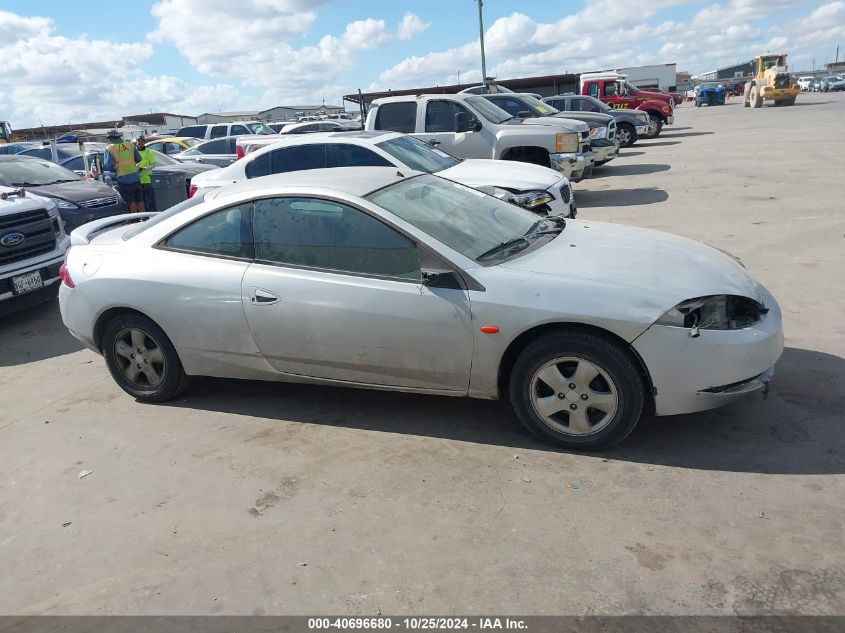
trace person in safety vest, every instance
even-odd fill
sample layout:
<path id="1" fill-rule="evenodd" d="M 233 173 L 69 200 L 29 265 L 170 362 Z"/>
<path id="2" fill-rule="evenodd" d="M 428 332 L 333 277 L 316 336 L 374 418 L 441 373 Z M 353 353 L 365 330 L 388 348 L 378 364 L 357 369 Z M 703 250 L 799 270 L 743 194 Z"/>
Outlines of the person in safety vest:
<path id="1" fill-rule="evenodd" d="M 140 182 L 140 175 L 137 163 L 141 161 L 141 157 L 131 141 L 124 141 L 121 133 L 116 129 L 111 129 L 106 136 L 109 143 L 105 153 L 104 170 L 116 172 L 119 191 L 124 200 L 128 204 L 130 213 L 145 211 L 143 199 L 143 192 Z"/>
<path id="2" fill-rule="evenodd" d="M 150 149 L 146 147 L 145 139 L 142 135 L 136 142 L 138 152 L 142 158 L 137 164 L 140 174 L 140 183 L 142 188 L 144 207 L 147 212 L 153 212 L 157 211 L 151 181 L 152 171 L 155 166 L 156 160 L 154 153 Z"/>

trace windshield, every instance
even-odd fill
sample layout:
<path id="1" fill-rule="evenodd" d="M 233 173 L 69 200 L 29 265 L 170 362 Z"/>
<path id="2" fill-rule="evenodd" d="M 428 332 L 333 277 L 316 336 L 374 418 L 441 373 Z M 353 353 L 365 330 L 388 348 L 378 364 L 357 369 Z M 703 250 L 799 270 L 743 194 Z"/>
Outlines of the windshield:
<path id="1" fill-rule="evenodd" d="M 495 124 L 499 124 L 514 118 L 509 113 L 495 105 L 485 98 L 477 96 L 466 98 L 466 102 L 470 104 L 485 118 L 489 121 Z"/>
<path id="2" fill-rule="evenodd" d="M 549 104 L 542 101 L 530 95 L 521 95 L 519 98 L 522 102 L 528 105 L 542 116 L 548 116 L 556 114 L 560 112 L 559 110 Z"/>
<path id="3" fill-rule="evenodd" d="M 256 123 L 247 124 L 247 127 L 251 130 L 253 134 L 275 134 L 275 131 L 271 128 L 264 124 L 256 122 Z"/>
<path id="4" fill-rule="evenodd" d="M 401 181 L 369 194 L 366 198 L 465 256 L 475 260 L 499 246 L 513 242 L 528 246 L 530 234 L 540 219 L 530 212 L 461 184 L 430 175 L 422 175 Z M 514 253 L 502 252 L 503 257 Z"/>
<path id="5" fill-rule="evenodd" d="M 704 88 L 717 88 L 721 87 L 721 84 L 715 83 L 706 83 L 702 84 L 703 89 Z"/>
<path id="6" fill-rule="evenodd" d="M 408 136 L 403 136 L 376 144 L 380 148 L 407 166 L 415 170 L 430 173 L 434 173 L 454 166 L 460 163 L 460 160 L 453 157 L 447 153 L 428 144 L 416 138 Z"/>
<path id="7" fill-rule="evenodd" d="M 0 163 L 0 175 L 13 186 L 19 187 L 48 185 L 65 182 L 81 181 L 81 177 L 72 171 L 50 162 L 36 159 L 26 159 Z"/>

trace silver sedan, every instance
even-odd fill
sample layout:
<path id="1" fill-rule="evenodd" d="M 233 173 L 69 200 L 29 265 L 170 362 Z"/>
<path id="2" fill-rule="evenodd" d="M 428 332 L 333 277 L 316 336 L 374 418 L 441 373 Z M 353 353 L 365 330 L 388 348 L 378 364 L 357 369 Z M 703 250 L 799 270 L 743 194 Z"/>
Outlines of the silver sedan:
<path id="1" fill-rule="evenodd" d="M 102 355 L 116 383 L 139 401 L 156 402 L 176 397 L 195 375 L 316 383 L 492 399 L 507 397 L 524 426 L 541 438 L 570 448 L 599 449 L 618 443 L 631 432 L 644 410 L 666 415 L 709 409 L 765 387 L 783 347 L 780 309 L 772 296 L 732 257 L 706 245 L 668 234 L 611 224 L 544 218 L 463 185 L 429 174 L 401 174 L 394 168 L 349 168 L 269 176 L 231 185 L 140 222 L 137 215 L 100 220 L 75 230 L 62 276 L 60 303 L 64 322 L 74 336 Z"/>

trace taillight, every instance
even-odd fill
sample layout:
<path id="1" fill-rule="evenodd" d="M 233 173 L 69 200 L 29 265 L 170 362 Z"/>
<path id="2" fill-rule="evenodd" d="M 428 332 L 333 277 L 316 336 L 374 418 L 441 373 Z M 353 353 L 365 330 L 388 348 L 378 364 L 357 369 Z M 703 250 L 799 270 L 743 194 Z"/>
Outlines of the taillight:
<path id="1" fill-rule="evenodd" d="M 192 198 L 196 193 L 198 188 L 195 184 L 191 184 L 189 188 L 188 195 L 189 198 Z"/>
<path id="2" fill-rule="evenodd" d="M 241 146 L 236 145 L 236 160 L 238 160 L 244 157 L 245 153 L 243 147 Z"/>
<path id="3" fill-rule="evenodd" d="M 62 281 L 66 286 L 70 288 L 74 288 L 75 286 L 67 267 L 67 260 L 70 250 L 69 248 L 67 252 L 66 252 L 64 260 L 59 270 L 59 276 Z"/>

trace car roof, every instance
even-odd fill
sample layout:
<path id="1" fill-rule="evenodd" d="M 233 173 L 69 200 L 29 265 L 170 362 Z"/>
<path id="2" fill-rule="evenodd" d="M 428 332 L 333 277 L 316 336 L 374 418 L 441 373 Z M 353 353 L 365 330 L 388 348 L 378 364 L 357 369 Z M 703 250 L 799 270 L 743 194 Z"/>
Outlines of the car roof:
<path id="1" fill-rule="evenodd" d="M 445 94 L 435 93 L 421 93 L 416 95 L 412 95 L 385 97 L 373 100 L 373 103 L 380 104 L 398 102 L 405 102 L 417 100 L 421 98 L 444 99 L 452 99 L 464 101 L 471 97 L 480 96 L 475 94 L 459 93 L 453 94 L 449 93 Z"/>
<path id="2" fill-rule="evenodd" d="M 329 191 L 337 191 L 361 197 L 388 185 L 421 173 L 406 169 L 400 170 L 395 167 L 335 167 L 337 168 L 317 169 L 277 174 L 241 181 L 211 192 L 207 195 L 206 199 L 225 197 L 247 192 L 271 192 L 280 188 L 293 187 L 317 188 Z"/>
<path id="3" fill-rule="evenodd" d="M 0 162 L 12 162 L 22 160 L 30 160 L 28 161 L 37 160 L 44 160 L 36 156 L 16 154 L 9 154 L 7 155 L 0 155 Z"/>

